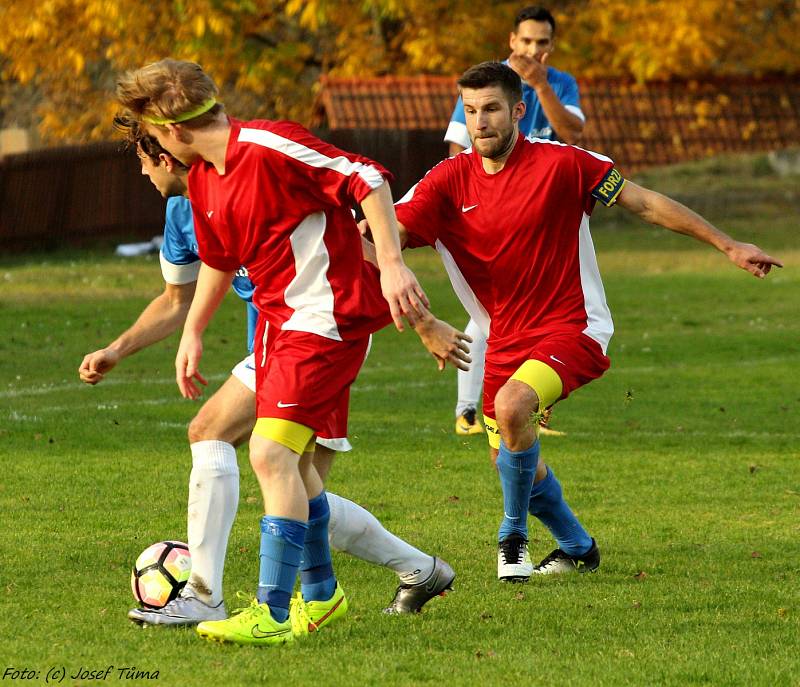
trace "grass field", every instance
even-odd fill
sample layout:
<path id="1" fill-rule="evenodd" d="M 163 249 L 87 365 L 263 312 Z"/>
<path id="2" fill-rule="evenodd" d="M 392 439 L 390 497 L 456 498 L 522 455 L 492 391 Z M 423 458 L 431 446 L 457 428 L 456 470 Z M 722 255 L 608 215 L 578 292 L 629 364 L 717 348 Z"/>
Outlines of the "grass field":
<path id="1" fill-rule="evenodd" d="M 617 330 L 610 349 L 613 365 L 608 374 L 557 407 L 553 423 L 569 436 L 543 440 L 543 458 L 555 468 L 569 501 L 600 544 L 604 560 L 599 573 L 506 587 L 495 580 L 495 535 L 502 501 L 482 437 L 458 438 L 452 432 L 455 374 L 438 374 L 413 335 L 382 331 L 352 395 L 351 454 L 338 460 L 329 487 L 372 510 L 385 525 L 422 548 L 446 558 L 457 571 L 456 592 L 432 601 L 420 617 L 388 617 L 381 614 L 397 583 L 393 574 L 337 553 L 334 561 L 351 603 L 349 619 L 306 641 L 267 651 L 209 644 L 190 631 L 144 630 L 127 622 L 130 565 L 144 546 L 163 538 L 185 538 L 186 485 L 190 464 L 184 429 L 198 406 L 179 397 L 173 379 L 174 338 L 128 359 L 97 388 L 80 385 L 76 371 L 83 355 L 113 339 L 162 287 L 157 258 L 119 260 L 97 252 L 6 257 L 0 264 L 0 435 L 3 462 L 0 480 L 0 671 L 28 669 L 38 685 L 65 669 L 64 685 L 99 682 L 69 678 L 81 669 L 111 671 L 106 680 L 174 685 L 415 685 L 419 684 L 486 685 L 799 685 L 800 625 L 800 382 L 800 266 L 798 181 L 773 178 L 760 158 L 730 158 L 648 174 L 646 182 L 694 202 L 720 226 L 784 259 L 786 267 L 762 282 L 731 266 L 722 256 L 687 239 L 627 221 L 620 210 L 598 210 L 592 229 Z M 258 489 L 241 449 L 241 503 L 229 550 L 225 587 L 230 604 L 237 589 L 252 591 L 256 582 Z M 243 354 L 244 332 L 241 303 L 229 297 L 207 336 L 204 368 L 216 388 Z M 432 252 L 409 256 L 439 315 L 461 325 L 466 321 Z M 553 548 L 546 531 L 532 522 L 532 557 L 539 559 Z M 158 674 L 157 679 L 135 678 L 124 667 Z"/>

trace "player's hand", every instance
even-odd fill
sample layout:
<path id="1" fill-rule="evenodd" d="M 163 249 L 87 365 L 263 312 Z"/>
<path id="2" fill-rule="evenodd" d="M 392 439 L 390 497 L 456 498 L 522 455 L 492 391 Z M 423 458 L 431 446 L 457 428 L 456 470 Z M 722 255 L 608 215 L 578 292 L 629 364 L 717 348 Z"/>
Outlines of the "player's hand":
<path id="1" fill-rule="evenodd" d="M 81 381 L 91 385 L 95 385 L 104 379 L 105 374 L 115 367 L 121 358 L 118 353 L 111 349 L 101 349 L 85 356 L 78 370 Z"/>
<path id="2" fill-rule="evenodd" d="M 447 362 L 464 371 L 468 370 L 471 362 L 468 344 L 472 342 L 471 337 L 456 329 L 446 322 L 438 319 L 428 312 L 426 316 L 420 319 L 414 328 L 426 348 L 434 358 L 440 371 L 444 369 Z"/>
<path id="3" fill-rule="evenodd" d="M 739 267 L 749 272 L 758 278 L 764 278 L 770 271 L 772 266 L 783 267 L 782 262 L 764 253 L 757 245 L 744 243 L 736 241 L 726 252 L 730 260 Z"/>
<path id="4" fill-rule="evenodd" d="M 512 53 L 508 60 L 509 66 L 526 82 L 533 88 L 547 84 L 547 67 L 546 63 L 550 53 L 544 52 L 537 58 L 517 55 Z"/>
<path id="5" fill-rule="evenodd" d="M 382 265 L 380 277 L 382 292 L 389 305 L 393 320 L 397 329 L 402 332 L 404 328 L 401 317 L 405 317 L 410 326 L 414 327 L 418 320 L 428 312 L 429 302 L 427 297 L 412 271 L 402 261 L 389 265 Z"/>
<path id="6" fill-rule="evenodd" d="M 190 399 L 196 399 L 201 395 L 203 390 L 196 383 L 206 386 L 207 382 L 199 372 L 198 366 L 203 352 L 202 342 L 201 338 L 184 332 L 178 350 L 175 363 L 176 369 L 176 381 L 183 397 Z"/>

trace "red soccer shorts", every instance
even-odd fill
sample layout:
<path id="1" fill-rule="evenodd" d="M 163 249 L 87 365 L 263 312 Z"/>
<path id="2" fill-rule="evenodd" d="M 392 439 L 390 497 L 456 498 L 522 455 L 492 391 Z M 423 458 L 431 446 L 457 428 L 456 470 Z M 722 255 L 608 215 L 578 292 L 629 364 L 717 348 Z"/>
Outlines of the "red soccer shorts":
<path id="1" fill-rule="evenodd" d="M 561 380 L 563 389 L 560 399 L 564 399 L 574 390 L 601 376 L 610 367 L 610 360 L 602 351 L 601 345 L 580 331 L 568 332 L 561 331 L 537 336 L 523 336 L 517 341 L 503 343 L 499 346 L 493 346 L 490 338 L 486 358 L 483 399 L 483 414 L 495 420 L 494 398 L 499 390 L 526 360 L 539 360 L 555 371 Z"/>
<path id="2" fill-rule="evenodd" d="M 325 438 L 346 437 L 349 408 L 349 390 L 364 361 L 370 337 L 349 341 L 336 341 L 311 333 L 291 330 L 274 332 L 270 327 L 264 344 L 263 326 L 261 317 L 255 339 L 256 385 L 256 418 L 278 418 L 292 421 L 310 428 L 319 436 Z"/>

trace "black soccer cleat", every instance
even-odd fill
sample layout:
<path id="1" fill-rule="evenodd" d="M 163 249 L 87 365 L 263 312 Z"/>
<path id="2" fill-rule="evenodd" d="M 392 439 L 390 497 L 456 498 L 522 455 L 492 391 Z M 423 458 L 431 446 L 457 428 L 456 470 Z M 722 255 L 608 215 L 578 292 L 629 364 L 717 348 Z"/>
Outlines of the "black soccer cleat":
<path id="1" fill-rule="evenodd" d="M 583 573 L 596 571 L 600 564 L 600 552 L 595 540 L 592 538 L 592 545 L 588 552 L 580 556 L 571 556 L 559 548 L 555 550 L 540 562 L 533 570 L 533 574 L 544 575 L 557 574 L 573 572 Z"/>
<path id="2" fill-rule="evenodd" d="M 455 574 L 451 567 L 443 560 L 434 557 L 434 568 L 430 575 L 425 581 L 412 585 L 401 584 L 397 589 L 394 597 L 390 605 L 382 611 L 387 614 L 396 614 L 419 613 L 424 605 L 431 599 L 437 596 L 444 596 L 446 591 L 452 590 L 452 585 L 455 578 Z"/>

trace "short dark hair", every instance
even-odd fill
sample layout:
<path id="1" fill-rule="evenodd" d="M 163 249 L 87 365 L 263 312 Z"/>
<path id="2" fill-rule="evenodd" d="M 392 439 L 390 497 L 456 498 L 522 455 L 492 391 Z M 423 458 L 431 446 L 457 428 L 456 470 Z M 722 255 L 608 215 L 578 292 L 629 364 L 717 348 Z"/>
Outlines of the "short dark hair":
<path id="1" fill-rule="evenodd" d="M 124 142 L 126 147 L 140 147 L 144 153 L 148 155 L 154 164 L 159 164 L 161 154 L 168 155 L 178 167 L 187 168 L 184 164 L 172 156 L 171 153 L 162 147 L 156 138 L 147 133 L 142 123 L 136 119 L 131 114 L 124 112 L 120 112 L 114 117 L 113 124 L 114 128 L 123 133 L 125 140 Z"/>
<path id="2" fill-rule="evenodd" d="M 522 100 L 522 85 L 520 76 L 508 66 L 500 62 L 488 61 L 473 66 L 466 70 L 458 80 L 457 85 L 461 91 L 465 88 L 476 89 L 485 88 L 491 86 L 500 86 L 512 106 Z"/>
<path id="3" fill-rule="evenodd" d="M 514 25 L 514 32 L 518 30 L 520 24 L 525 21 L 530 20 L 541 22 L 548 22 L 551 26 L 553 34 L 555 34 L 556 28 L 556 23 L 554 17 L 546 8 L 539 6 L 529 6 L 519 11 L 515 18 Z"/>

